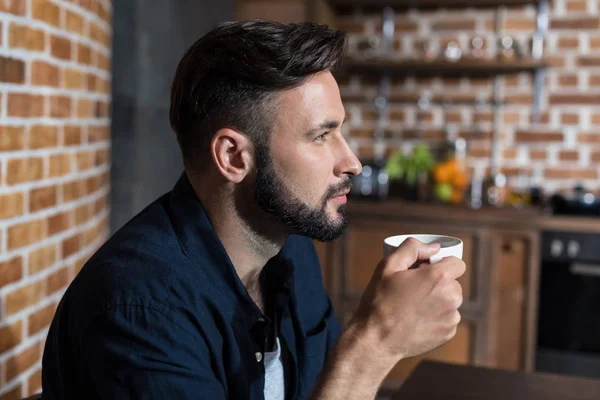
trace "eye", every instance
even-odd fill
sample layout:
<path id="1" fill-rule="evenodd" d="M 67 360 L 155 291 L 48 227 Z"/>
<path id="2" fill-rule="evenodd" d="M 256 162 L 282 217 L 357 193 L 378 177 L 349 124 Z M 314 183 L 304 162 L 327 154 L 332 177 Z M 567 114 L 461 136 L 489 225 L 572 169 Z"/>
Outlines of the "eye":
<path id="1" fill-rule="evenodd" d="M 320 142 L 325 140 L 325 136 L 329 134 L 330 132 L 331 131 L 327 131 L 323 133 L 315 138 L 315 141 Z"/>

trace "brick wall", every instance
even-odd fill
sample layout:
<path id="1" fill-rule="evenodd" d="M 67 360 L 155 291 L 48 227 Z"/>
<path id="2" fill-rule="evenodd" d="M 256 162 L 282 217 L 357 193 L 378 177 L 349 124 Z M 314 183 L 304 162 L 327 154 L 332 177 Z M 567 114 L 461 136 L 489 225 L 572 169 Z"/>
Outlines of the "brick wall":
<path id="1" fill-rule="evenodd" d="M 86 260 L 105 239 L 108 233 L 107 218 L 108 214 L 110 138 L 109 134 L 110 80 L 111 2 L 107 0 L 1 0 L 0 5 L 0 307 L 0 400 L 17 399 L 38 392 L 41 386 L 41 356 L 48 325 L 65 288 Z"/>
<path id="2" fill-rule="evenodd" d="M 550 29 L 547 36 L 546 53 L 551 65 L 545 77 L 541 120 L 537 123 L 531 123 L 532 101 L 532 77 L 526 73 L 506 76 L 502 80 L 502 97 L 510 103 L 502 111 L 501 143 L 502 169 L 511 178 L 525 170 L 535 182 L 550 192 L 582 182 L 592 189 L 600 190 L 600 21 L 598 0 L 552 0 Z M 491 99 L 493 86 L 491 79 L 454 79 L 401 77 L 393 80 L 393 92 L 399 97 L 416 99 L 427 90 L 433 98 L 449 98 L 450 102 L 430 106 L 426 113 L 419 113 L 416 101 L 392 103 L 385 146 L 387 152 L 398 148 L 407 151 L 418 141 L 425 140 L 435 145 L 446 139 L 446 129 L 468 139 L 470 167 L 485 170 L 489 167 L 490 141 L 492 122 L 492 109 L 488 106 L 473 107 L 459 104 L 459 100 Z M 450 40 L 459 40 L 463 51 L 468 51 L 470 38 L 477 35 L 485 38 L 488 55 L 495 55 L 494 24 L 494 10 L 461 9 L 457 10 L 412 10 L 398 14 L 393 57 L 403 58 L 420 57 L 423 41 L 431 41 L 440 48 Z M 342 93 L 350 119 L 345 128 L 352 147 L 364 158 L 372 157 L 374 150 L 371 138 L 376 116 L 369 100 L 376 94 L 378 79 L 354 76 L 340 81 Z M 359 54 L 356 45 L 359 41 L 381 31 L 381 16 L 376 12 L 353 9 L 337 15 L 338 27 L 350 33 L 350 53 Z M 526 45 L 535 28 L 535 8 L 530 6 L 501 10 L 501 31 Z M 425 132 L 420 136 L 409 131 L 418 124 Z"/>

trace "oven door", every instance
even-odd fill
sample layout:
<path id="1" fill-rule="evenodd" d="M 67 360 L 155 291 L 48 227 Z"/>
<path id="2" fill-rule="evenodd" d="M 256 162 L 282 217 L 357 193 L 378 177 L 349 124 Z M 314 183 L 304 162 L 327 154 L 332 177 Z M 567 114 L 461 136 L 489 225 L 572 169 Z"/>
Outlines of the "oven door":
<path id="1" fill-rule="evenodd" d="M 562 373 L 600 378 L 600 263 L 577 261 L 550 262 L 546 260 L 542 265 L 540 287 L 537 355 L 536 360 L 536 370 L 542 371 Z"/>

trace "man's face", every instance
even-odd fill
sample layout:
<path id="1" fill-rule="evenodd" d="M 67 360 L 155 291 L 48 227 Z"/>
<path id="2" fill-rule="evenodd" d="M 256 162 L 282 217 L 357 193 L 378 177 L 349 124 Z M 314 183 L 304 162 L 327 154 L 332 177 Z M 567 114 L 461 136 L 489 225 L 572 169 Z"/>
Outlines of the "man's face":
<path id="1" fill-rule="evenodd" d="M 362 167 L 340 132 L 345 115 L 337 84 L 330 72 L 324 72 L 315 75 L 300 87 L 288 90 L 280 94 L 278 111 L 267 148 L 258 146 L 257 153 L 256 199 L 260 207 L 297 233 L 321 241 L 333 241 L 345 231 L 347 225 L 345 210 L 346 195 L 351 187 L 350 176 L 360 173 Z"/>

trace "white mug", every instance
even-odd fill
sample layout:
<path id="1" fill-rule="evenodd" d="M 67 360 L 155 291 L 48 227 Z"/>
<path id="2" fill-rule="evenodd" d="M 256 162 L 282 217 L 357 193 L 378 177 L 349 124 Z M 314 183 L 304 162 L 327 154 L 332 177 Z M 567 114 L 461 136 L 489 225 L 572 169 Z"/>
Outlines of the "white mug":
<path id="1" fill-rule="evenodd" d="M 463 253 L 463 244 L 462 240 L 450 236 L 427 234 L 410 234 L 406 235 L 400 235 L 388 237 L 384 241 L 383 248 L 384 256 L 388 256 L 392 252 L 403 242 L 410 237 L 414 238 L 426 244 L 435 243 L 439 243 L 441 247 L 439 252 L 429 258 L 429 262 L 433 264 L 441 260 L 446 257 L 453 256 L 462 259 Z"/>

